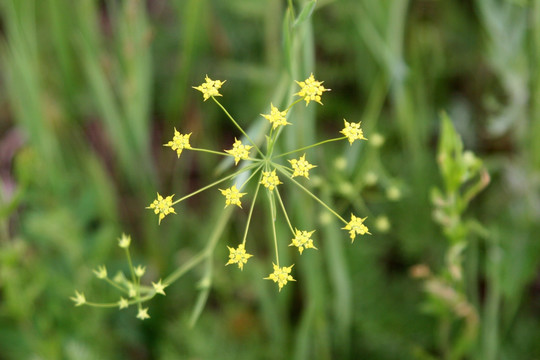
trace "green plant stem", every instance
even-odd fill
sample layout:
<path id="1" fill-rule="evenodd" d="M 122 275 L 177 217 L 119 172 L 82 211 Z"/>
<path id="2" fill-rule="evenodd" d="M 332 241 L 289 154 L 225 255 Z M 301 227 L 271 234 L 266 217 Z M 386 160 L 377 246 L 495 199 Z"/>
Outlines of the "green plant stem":
<path id="1" fill-rule="evenodd" d="M 185 150 L 189 150 L 203 152 L 223 156 L 230 157 L 234 157 L 234 155 L 224 152 L 215 151 L 206 149 L 198 148 L 190 148 Z M 256 162 L 260 162 L 261 160 L 259 159 L 247 157 L 249 158 L 243 160 L 248 160 Z"/>
<path id="2" fill-rule="evenodd" d="M 305 99 L 302 98 L 300 98 L 298 99 L 289 105 L 285 111 L 288 113 L 289 110 L 295 105 Z"/>
<path id="3" fill-rule="evenodd" d="M 281 165 L 273 163 L 277 170 L 284 175 L 310 196 L 318 202 L 339 219 L 344 223 L 347 224 L 348 222 L 319 198 L 310 191 L 295 180 L 288 174 L 283 170 Z"/>
<path id="4" fill-rule="evenodd" d="M 106 308 L 110 308 L 119 307 L 119 306 L 118 302 L 108 303 L 102 303 L 88 302 L 88 301 L 83 304 L 85 305 L 93 307 Z M 139 306 L 138 307 L 140 308 L 140 304 L 151 299 L 155 296 L 155 293 L 149 295 L 138 298 L 140 299 L 128 301 L 128 305 L 138 304 Z"/>
<path id="5" fill-rule="evenodd" d="M 277 137 L 283 127 L 282 125 L 281 127 L 274 132 L 275 131 L 271 131 L 267 141 L 267 157 L 265 158 L 271 158 L 273 153 L 275 143 L 277 139 Z"/>
<path id="6" fill-rule="evenodd" d="M 252 178 L 254 176 L 257 174 L 264 164 L 260 164 L 252 173 L 248 178 L 240 187 L 239 191 L 243 190 L 242 189 Z"/>
<path id="7" fill-rule="evenodd" d="M 285 126 L 281 126 L 275 131 L 273 131 L 274 129 L 271 130 L 269 137 L 271 139 L 268 148 L 268 153 L 267 157 L 271 159 L 273 151 L 274 150 L 274 146 L 282 131 Z M 289 105 L 287 109 L 285 110 L 287 113 L 287 118 L 289 114 L 289 111 L 292 107 L 304 99 L 300 98 L 295 101 Z"/>
<path id="8" fill-rule="evenodd" d="M 165 278 L 165 282 L 169 283 L 173 283 L 190 270 L 197 265 L 208 256 L 207 248 L 205 248 L 195 256 L 182 266 L 178 268 L 172 273 L 167 277 Z"/>
<path id="9" fill-rule="evenodd" d="M 210 240 L 205 247 L 205 248 L 183 265 L 179 267 L 163 280 L 163 283 L 170 284 L 176 281 L 186 273 L 197 265 L 206 258 L 211 255 L 219 239 L 219 235 L 220 235 L 232 212 L 232 207 L 224 211 L 215 225 L 214 231 L 211 235 Z"/>
<path id="10" fill-rule="evenodd" d="M 450 325 L 450 320 L 447 316 L 443 316 L 439 321 L 439 333 L 438 335 L 439 345 L 442 352 L 442 358 L 446 360 L 450 360 Z"/>
<path id="11" fill-rule="evenodd" d="M 292 226 L 286 210 L 279 192 L 276 187 L 275 191 L 276 190 L 277 197 L 278 199 L 284 214 L 289 227 L 294 237 L 296 235 Z"/>
<path id="12" fill-rule="evenodd" d="M 119 306 L 118 302 L 114 303 L 100 303 L 90 302 L 86 301 L 84 305 L 101 308 L 108 308 L 119 307 Z"/>
<path id="13" fill-rule="evenodd" d="M 132 280 L 133 287 L 136 283 L 136 277 L 134 271 L 132 262 L 129 250 L 128 246 L 127 248 L 126 246 L 125 250 L 128 261 L 129 266 Z"/>
<path id="14" fill-rule="evenodd" d="M 255 167 L 258 164 L 254 164 L 246 167 L 242 169 L 219 180 L 193 192 L 179 199 L 172 203 L 172 205 L 174 205 L 193 196 L 221 183 L 238 175 Z"/>
<path id="15" fill-rule="evenodd" d="M 245 245 L 250 224 L 252 216 L 252 215 L 258 194 L 261 185 L 260 183 L 262 176 L 262 172 L 259 177 L 259 179 L 255 192 L 249 212 L 245 230 L 243 238 L 242 244 Z"/>
<path id="16" fill-rule="evenodd" d="M 212 96 L 212 98 L 225 113 L 228 117 L 239 130 L 248 140 L 255 148 L 259 154 L 260 156 L 264 158 L 264 155 L 256 144 L 242 128 L 230 114 L 225 108 L 216 98 Z"/>
<path id="17" fill-rule="evenodd" d="M 291 16 L 294 21 L 295 16 L 293 3 L 292 0 L 288 0 L 288 8 L 291 13 Z M 291 19 L 291 26 L 293 22 Z"/>
<path id="18" fill-rule="evenodd" d="M 110 279 L 110 278 L 107 277 L 103 279 L 105 280 L 105 281 L 114 287 L 120 290 L 125 293 L 128 293 L 129 291 L 118 284 Z"/>
<path id="19" fill-rule="evenodd" d="M 212 283 L 213 263 L 211 256 L 207 256 L 205 264 L 205 274 L 203 278 L 200 283 L 202 288 L 199 295 L 190 319 L 189 324 L 191 328 L 195 325 L 199 317 L 203 310 L 208 298 Z"/>
<path id="20" fill-rule="evenodd" d="M 154 288 L 152 287 L 147 286 L 143 285 L 139 285 L 139 291 L 140 289 L 141 293 L 145 293 L 154 292 Z M 132 284 L 127 279 L 123 279 L 123 283 L 124 285 L 125 283 L 126 289 L 127 287 L 129 292 L 129 288 Z"/>
<path id="21" fill-rule="evenodd" d="M 275 200 L 273 192 L 268 190 L 267 192 L 269 199 L 271 214 L 272 229 L 273 233 L 274 244 L 276 256 L 276 265 L 279 266 L 279 255 L 277 239 L 276 228 L 275 223 L 276 219 L 276 215 Z"/>
<path id="22" fill-rule="evenodd" d="M 326 143 L 343 140 L 347 138 L 345 136 L 337 138 L 329 139 L 307 146 L 281 154 L 273 158 L 277 158 L 281 157 L 294 153 L 309 149 L 317 146 L 322 145 Z"/>

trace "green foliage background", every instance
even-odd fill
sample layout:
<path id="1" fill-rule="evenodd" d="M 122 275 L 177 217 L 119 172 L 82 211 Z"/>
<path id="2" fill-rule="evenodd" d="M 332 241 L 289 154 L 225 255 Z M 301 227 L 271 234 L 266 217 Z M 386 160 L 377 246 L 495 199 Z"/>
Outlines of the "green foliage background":
<path id="1" fill-rule="evenodd" d="M 445 266 L 444 254 L 449 244 L 432 218 L 431 189 L 442 184 L 436 160 L 441 110 L 448 113 L 467 148 L 485 161 L 492 183 L 473 202 L 465 215 L 485 225 L 487 237 L 472 237 L 465 253 L 465 279 L 480 316 L 480 331 L 465 359 L 540 359 L 540 241 L 540 0 L 388 0 L 318 0 L 312 13 L 300 11 L 312 1 L 244 0 L 0 0 L 0 359 L 428 359 L 450 357 L 439 337 L 438 319 L 422 310 L 426 298 L 421 283 L 409 276 L 409 267 L 424 262 L 436 271 Z M 319 177 L 312 190 L 346 217 L 351 211 L 366 216 L 372 235 L 350 244 L 347 234 L 305 195 L 287 191 L 285 201 L 297 223 L 317 229 L 318 250 L 297 258 L 287 253 L 298 280 L 278 293 L 273 283 L 261 279 L 271 271 L 271 238 L 264 206 L 253 220 L 259 230 L 249 235 L 256 252 L 243 272 L 225 266 L 228 245 L 235 245 L 241 237 L 246 214 L 236 211 L 223 229 L 212 261 L 182 278 L 149 304 L 151 319 L 141 323 L 131 309 L 121 311 L 71 306 L 74 289 L 83 290 L 89 299 L 116 297 L 94 277 L 91 270 L 102 263 L 112 272 L 127 267 L 116 240 L 124 230 L 133 236 L 135 262 L 148 265 L 148 277 L 154 281 L 181 265 L 204 247 L 223 214 L 223 198 L 215 191 L 201 194 L 176 208 L 180 215 L 167 217 L 159 228 L 155 215 L 143 208 L 159 193 L 183 195 L 215 179 L 216 158 L 188 152 L 180 159 L 161 145 L 172 137 L 173 127 L 192 132 L 192 143 L 211 149 L 225 149 L 238 134 L 214 104 L 205 103 L 191 86 L 201 84 L 205 75 L 225 80 L 223 103 L 252 134 L 259 134 L 269 102 L 284 104 L 294 89 L 293 80 L 304 80 L 312 71 L 331 91 L 322 98 L 325 105 L 296 110 L 290 119 L 302 119 L 287 131 L 283 146 L 290 149 L 335 136 L 345 119 L 362 122 L 367 138 L 377 132 L 385 136 L 384 146 L 332 144 L 313 152 Z M 206 287 L 210 286 L 205 306 L 194 328 L 188 323 Z M 375 218 L 386 215 L 392 225 L 387 234 L 376 229 Z M 393 186 L 401 190 L 399 202 L 389 199 L 386 192 Z M 379 183 L 370 185 L 364 180 L 368 171 L 378 175 Z M 211 268 L 211 285 L 199 282 Z"/>

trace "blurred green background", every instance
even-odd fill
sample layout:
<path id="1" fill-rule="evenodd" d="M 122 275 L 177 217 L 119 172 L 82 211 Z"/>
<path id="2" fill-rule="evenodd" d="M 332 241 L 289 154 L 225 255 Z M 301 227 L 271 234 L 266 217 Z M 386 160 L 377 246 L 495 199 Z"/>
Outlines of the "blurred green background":
<path id="1" fill-rule="evenodd" d="M 540 0 L 341 0 L 337 1 L 221 0 L 0 0 L 0 359 L 540 359 Z M 324 94 L 323 105 L 297 106 L 289 119 L 301 119 L 281 137 L 283 149 L 292 149 L 331 137 L 342 128 L 343 119 L 362 123 L 368 142 L 351 146 L 346 141 L 315 149 L 309 155 L 318 167 L 310 188 L 348 219 L 350 211 L 365 217 L 372 235 L 359 238 L 351 245 L 347 232 L 304 193 L 284 189 L 284 200 L 295 223 L 316 229 L 316 251 L 308 251 L 300 258 L 283 242 L 284 263 L 293 263 L 296 281 L 279 293 L 273 283 L 262 279 L 272 270 L 272 238 L 264 202 L 257 206 L 248 243 L 255 255 L 242 271 L 224 265 L 228 255 L 226 245 L 235 246 L 243 234 L 246 211 L 223 212 L 223 197 L 213 189 L 182 203 L 158 226 L 156 216 L 146 209 L 157 193 L 183 195 L 211 182 L 229 165 L 210 155 L 185 151 L 180 159 L 162 144 L 172 138 L 173 127 L 192 133 L 192 145 L 217 150 L 227 149 L 239 133 L 211 101 L 205 103 L 192 86 L 202 84 L 205 75 L 226 81 L 220 100 L 250 133 L 259 138 L 269 104 L 287 104 L 297 88 L 293 80 L 303 80 L 312 72 L 332 91 Z M 431 191 L 444 185 L 436 163 L 442 110 L 450 116 L 466 147 L 484 161 L 492 182 L 472 201 L 460 221 L 473 218 L 484 230 L 466 233 L 461 290 L 478 314 L 478 331 L 463 350 L 451 341 L 463 331 L 463 319 L 449 311 L 430 312 L 423 282 L 411 277 L 408 269 L 421 262 L 443 278 L 448 264 L 445 258 L 451 245 L 446 232 L 434 219 Z M 104 263 L 111 273 L 128 268 L 116 240 L 123 231 L 133 236 L 132 255 L 136 263 L 146 264 L 148 282 L 164 277 L 202 250 L 217 225 L 220 241 L 209 263 L 199 266 L 167 289 L 167 295 L 149 302 L 151 319 L 141 322 L 133 310 L 74 307 L 69 298 L 77 288 L 91 300 L 114 301 L 117 295 L 96 279 L 91 270 Z M 190 317 L 204 304 L 196 325 L 190 328 Z M 385 138 L 381 147 L 372 142 L 376 132 Z M 286 224 L 278 221 L 278 232 L 287 233 Z"/>

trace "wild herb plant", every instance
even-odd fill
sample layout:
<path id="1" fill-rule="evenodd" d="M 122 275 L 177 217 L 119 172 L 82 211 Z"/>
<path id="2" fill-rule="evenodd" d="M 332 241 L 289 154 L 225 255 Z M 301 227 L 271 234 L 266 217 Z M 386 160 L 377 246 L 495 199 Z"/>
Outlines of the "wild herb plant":
<path id="1" fill-rule="evenodd" d="M 538 267 L 540 263 L 540 0 L 404 1 L 0 0 L 0 359 L 220 358 L 226 353 L 237 359 L 431 359 L 445 355 L 483 360 L 539 358 Z M 312 199 L 276 170 L 278 187 L 293 227 L 309 233 L 317 250 L 286 251 L 292 236 L 276 198 L 278 236 L 281 265 L 295 264 L 290 274 L 298 283 L 288 283 L 278 297 L 273 282 L 259 281 L 271 272 L 272 226 L 263 226 L 270 206 L 261 185 L 248 233 L 246 272 L 226 268 L 228 246 L 237 250 L 259 178 L 255 174 L 237 198 L 244 210 L 238 209 L 232 185 L 241 185 L 253 170 L 248 170 L 192 199 L 189 209 L 182 203 L 159 224 L 152 211 L 144 211 L 158 192 L 174 201 L 190 191 L 185 185 L 203 186 L 216 163 L 214 157 L 198 151 L 183 155 L 173 166 L 173 151 L 160 151 L 163 139 L 174 136 L 174 126 L 184 134 L 192 132 L 191 146 L 219 151 L 232 149 L 235 135 L 244 146 L 254 146 L 238 132 L 218 146 L 224 128 L 220 108 L 204 104 L 190 87 L 210 68 L 227 80 L 223 103 L 230 113 L 259 120 L 241 122 L 246 132 L 266 152 L 260 106 L 272 102 L 280 111 L 298 90 L 292 79 L 302 79 L 313 71 L 334 89 L 324 106 L 294 106 L 275 146 L 275 154 L 318 142 L 317 134 L 337 130 L 342 114 L 361 122 L 370 142 L 352 145 L 337 142 L 307 152 L 305 159 L 320 166 L 310 169 L 309 181 L 302 176 L 294 178 L 339 214 L 367 216 L 376 240 L 352 247 L 344 241 L 339 219 L 321 206 L 306 208 L 303 203 Z M 450 243 L 431 219 L 430 187 L 440 182 L 435 160 L 438 110 L 447 108 L 468 149 L 483 159 L 492 183 L 461 214 L 461 224 L 477 218 L 490 231 L 486 240 L 473 225 L 463 250 L 450 253 Z M 100 298 L 131 301 L 129 293 L 98 292 L 94 275 L 125 284 L 137 282 L 141 273 L 141 299 L 180 264 L 183 280 L 162 289 L 168 296 L 154 299 L 143 323 L 131 311 L 65 311 L 74 284 Z M 417 312 L 426 296 L 405 271 L 414 263 L 430 263 L 429 278 L 437 279 L 473 309 L 479 325 L 469 326 L 475 316 L 459 317 L 451 304 L 428 294 L 427 304 L 438 303 L 442 309 L 433 316 Z M 116 238 L 126 229 L 135 282 L 126 261 L 115 258 Z M 193 320 L 208 300 L 197 326 L 187 331 L 185 305 L 194 303 Z M 236 171 L 250 163 L 241 159 L 235 169 L 233 157 L 223 156 L 216 179 L 232 166 Z M 377 131 L 387 138 L 384 147 L 376 148 Z M 449 274 L 462 267 L 461 284 Z M 110 328 L 110 336 L 102 337 L 103 327 Z M 118 268 L 126 270 L 123 277 L 115 277 Z M 198 132 L 202 112 L 205 130 Z M 280 165 L 293 167 L 284 157 Z"/>
<path id="2" fill-rule="evenodd" d="M 160 225 L 166 216 L 176 213 L 174 206 L 191 197 L 229 181 L 233 181 L 232 186 L 218 190 L 225 198 L 225 208 L 232 206 L 242 207 L 242 197 L 248 194 L 248 185 L 252 179 L 257 179 L 242 241 L 234 247 L 229 247 L 229 260 L 224 265 L 236 264 L 242 271 L 252 255 L 247 252 L 248 233 L 257 198 L 262 185 L 265 189 L 268 202 L 275 253 L 272 272 L 265 278 L 277 283 L 279 291 L 290 281 L 295 281 L 292 275 L 293 264 L 287 266 L 280 263 L 278 241 L 284 235 L 277 234 L 276 225 L 279 207 L 290 231 L 292 239 L 289 245 L 297 248 L 301 256 L 306 249 L 317 249 L 312 238 L 316 230 L 295 228 L 287 212 L 279 188 L 283 179 L 321 205 L 344 224 L 343 230 L 348 231 L 352 243 L 360 235 L 370 234 L 364 218 L 351 214 L 350 221 L 346 220 L 299 181 L 294 179 L 303 177 L 309 180 L 309 172 L 317 166 L 306 161 L 306 151 L 331 142 L 347 140 L 351 146 L 357 140 L 367 140 L 361 128 L 361 122 L 349 122 L 344 119 L 344 128 L 339 132 L 343 135 L 279 154 L 274 154 L 275 145 L 284 129 L 289 125 L 294 126 L 295 120 L 287 117 L 292 107 L 304 101 L 306 106 L 314 102 L 322 104 L 322 95 L 329 90 L 311 74 L 306 80 L 296 82 L 300 88 L 291 102 L 283 111 L 270 104 L 270 114 L 261 114 L 269 123 L 265 147 L 261 148 L 250 137 L 235 118 L 226 109 L 217 98 L 222 96 L 220 90 L 226 81 L 213 80 L 206 76 L 204 84 L 192 87 L 201 92 L 205 101 L 212 99 L 221 109 L 250 145 L 245 144 L 236 138 L 230 149 L 219 151 L 194 147 L 190 142 L 191 133 L 181 133 L 175 127 L 173 139 L 164 145 L 174 151 L 179 159 L 184 151 L 196 151 L 224 157 L 234 158 L 234 165 L 239 166 L 239 170 L 176 200 L 173 195 L 161 196 L 158 191 L 157 197 L 147 208 L 157 214 Z M 141 305 L 158 294 L 165 295 L 164 289 L 177 280 L 206 257 L 211 256 L 216 243 L 212 241 L 210 250 L 196 260 L 188 261 L 189 267 L 182 266 L 164 279 L 152 283 L 151 287 L 140 284 L 146 268 L 140 265 L 133 267 L 129 249 L 132 239 L 124 233 L 117 244 L 125 250 L 130 270 L 130 279 L 121 273 L 110 280 L 105 266 L 100 266 L 94 272 L 97 278 L 104 280 L 123 294 L 116 302 L 100 303 L 87 301 L 84 294 L 77 291 L 72 299 L 76 306 L 86 305 L 97 307 L 117 307 L 121 310 L 135 304 L 138 310 L 137 317 L 142 320 L 149 318 L 148 308 Z M 294 158 L 290 156 L 301 153 L 300 157 Z"/>
<path id="3" fill-rule="evenodd" d="M 433 217 L 440 225 L 448 243 L 443 268 L 432 272 L 425 264 L 417 265 L 410 270 L 414 277 L 424 279 L 424 289 L 428 297 L 423 307 L 428 312 L 438 317 L 440 323 L 439 332 L 439 348 L 445 359 L 460 359 L 472 352 L 476 343 L 479 327 L 480 310 L 471 299 L 467 276 L 464 272 L 464 256 L 472 236 L 485 235 L 485 231 L 480 223 L 473 219 L 466 218 L 464 214 L 470 203 L 489 183 L 490 179 L 482 161 L 470 151 L 464 150 L 462 140 L 454 128 L 450 119 L 446 114 L 442 114 L 442 119 L 437 159 L 444 187 L 432 189 L 432 200 L 434 207 Z"/>

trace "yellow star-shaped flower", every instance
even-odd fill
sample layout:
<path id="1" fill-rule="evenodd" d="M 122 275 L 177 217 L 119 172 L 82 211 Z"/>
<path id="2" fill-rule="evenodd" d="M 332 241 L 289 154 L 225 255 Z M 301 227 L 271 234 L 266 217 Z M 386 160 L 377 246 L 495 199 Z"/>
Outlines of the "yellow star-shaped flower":
<path id="1" fill-rule="evenodd" d="M 131 238 L 130 236 L 123 233 L 120 239 L 118 239 L 119 245 L 119 247 L 123 248 L 127 248 L 129 247 L 131 242 Z"/>
<path id="2" fill-rule="evenodd" d="M 301 176 L 303 176 L 309 179 L 309 170 L 317 166 L 311 164 L 306 160 L 305 159 L 305 153 L 303 156 L 298 159 L 296 159 L 288 160 L 293 168 L 294 172 L 293 171 L 292 177 Z"/>
<path id="3" fill-rule="evenodd" d="M 211 80 L 207 74 L 205 78 L 205 83 L 204 83 L 199 86 L 195 87 L 196 86 L 192 87 L 197 90 L 202 92 L 203 94 L 204 101 L 205 101 L 211 97 L 218 96 L 222 96 L 218 91 L 221 87 L 226 81 L 215 80 Z"/>
<path id="4" fill-rule="evenodd" d="M 242 144 L 241 140 L 237 140 L 235 137 L 235 141 L 233 145 L 233 148 L 229 150 L 224 151 L 234 156 L 235 160 L 235 165 L 237 165 L 240 160 L 244 160 L 249 158 L 249 152 L 252 147 L 252 146 Z"/>
<path id="5" fill-rule="evenodd" d="M 179 159 L 183 149 L 191 149 L 191 146 L 189 142 L 189 138 L 191 134 L 192 133 L 186 134 L 182 134 L 176 130 L 176 128 L 175 127 L 174 132 L 173 140 L 168 142 L 169 143 L 162 145 L 165 146 L 171 147 L 171 149 L 177 152 L 177 155 Z"/>
<path id="6" fill-rule="evenodd" d="M 81 306 L 85 304 L 86 303 L 86 299 L 84 293 L 80 293 L 77 291 L 75 291 L 75 295 L 74 297 L 70 297 L 71 300 L 75 302 L 75 306 Z"/>
<path id="7" fill-rule="evenodd" d="M 138 313 L 136 317 L 141 320 L 144 320 L 150 318 L 150 316 L 148 314 L 148 308 L 141 308 L 143 307 L 139 308 Z"/>
<path id="8" fill-rule="evenodd" d="M 272 124 L 272 128 L 275 129 L 279 126 L 284 126 L 289 124 L 291 124 L 287 122 L 286 117 L 287 111 L 279 111 L 279 109 L 271 104 L 271 113 L 269 114 L 260 114 L 265 118 Z"/>
<path id="9" fill-rule="evenodd" d="M 118 302 L 119 309 L 123 309 L 128 307 L 129 305 L 129 304 L 128 300 L 122 297 L 121 297 L 119 301 Z"/>
<path id="10" fill-rule="evenodd" d="M 371 235 L 371 234 L 368 229 L 363 223 L 364 221 L 367 217 L 363 218 L 357 217 L 355 215 L 351 214 L 351 221 L 343 228 L 341 229 L 348 230 L 353 243 L 357 234 L 362 235 L 366 234 L 366 233 Z"/>
<path id="11" fill-rule="evenodd" d="M 300 254 L 302 254 L 303 250 L 308 248 L 317 249 L 313 244 L 313 240 L 311 239 L 311 235 L 316 231 L 314 230 L 310 232 L 306 231 L 302 231 L 295 229 L 295 238 L 291 240 L 293 241 L 292 242 L 289 246 L 294 246 L 298 247 Z"/>
<path id="12" fill-rule="evenodd" d="M 161 279 L 156 283 L 152 282 L 152 286 L 153 286 L 155 292 L 157 293 L 165 296 L 166 295 L 164 291 L 164 289 L 169 285 L 165 284 L 162 284 L 162 280 Z"/>
<path id="13" fill-rule="evenodd" d="M 363 134 L 363 130 L 360 128 L 361 122 L 355 123 L 350 123 L 348 122 L 344 119 L 345 126 L 343 130 L 339 131 L 341 133 L 347 137 L 351 145 L 356 140 L 367 140 L 367 138 L 365 138 Z"/>
<path id="14" fill-rule="evenodd" d="M 165 216 L 171 213 L 176 214 L 174 209 L 172 206 L 172 199 L 174 195 L 168 196 L 164 198 L 157 192 L 157 199 L 153 201 L 153 203 L 148 206 L 147 209 L 153 209 L 155 214 L 159 214 L 159 218 L 158 223 L 160 223 Z"/>
<path id="15" fill-rule="evenodd" d="M 276 174 L 276 170 L 275 169 L 270 172 L 264 171 L 262 173 L 262 179 L 260 183 L 271 191 L 277 186 L 282 183 Z"/>
<path id="16" fill-rule="evenodd" d="M 99 267 L 95 270 L 93 270 L 94 273 L 98 279 L 103 279 L 107 278 L 107 270 L 105 266 L 97 266 Z"/>
<path id="17" fill-rule="evenodd" d="M 294 264 L 288 267 L 279 267 L 278 265 L 274 264 L 273 263 L 273 267 L 274 271 L 267 277 L 263 279 L 266 279 L 271 280 L 277 283 L 279 287 L 279 291 L 281 291 L 282 287 L 287 284 L 288 281 L 296 281 L 290 274 L 294 265 Z"/>
<path id="18" fill-rule="evenodd" d="M 314 79 L 313 73 L 310 77 L 305 80 L 300 82 L 296 81 L 296 82 L 301 88 L 299 92 L 294 95 L 302 96 L 306 102 L 306 107 L 310 101 L 315 101 L 322 105 L 321 98 L 322 94 L 326 91 L 330 91 L 330 89 L 325 89 L 321 82 Z"/>
<path id="19" fill-rule="evenodd" d="M 247 193 L 240 193 L 235 184 L 233 186 L 224 190 L 220 189 L 221 193 L 226 197 L 226 203 L 225 207 L 232 204 L 235 205 L 239 206 L 241 209 L 241 204 L 240 199 L 242 196 L 246 194 Z"/>
<path id="20" fill-rule="evenodd" d="M 138 266 L 134 268 L 134 272 L 136 276 L 140 278 L 141 277 L 145 274 L 146 270 L 146 267 L 141 265 L 138 265 Z"/>
<path id="21" fill-rule="evenodd" d="M 243 270 L 243 266 L 247 263 L 247 261 L 252 255 L 246 252 L 244 244 L 239 244 L 237 248 L 236 249 L 234 248 L 228 247 L 230 253 L 229 256 L 229 261 L 225 264 L 226 266 L 230 264 L 237 264 L 240 269 Z"/>

